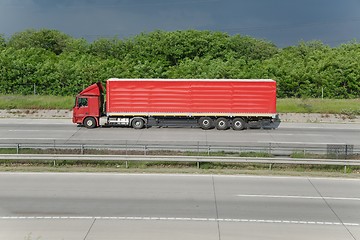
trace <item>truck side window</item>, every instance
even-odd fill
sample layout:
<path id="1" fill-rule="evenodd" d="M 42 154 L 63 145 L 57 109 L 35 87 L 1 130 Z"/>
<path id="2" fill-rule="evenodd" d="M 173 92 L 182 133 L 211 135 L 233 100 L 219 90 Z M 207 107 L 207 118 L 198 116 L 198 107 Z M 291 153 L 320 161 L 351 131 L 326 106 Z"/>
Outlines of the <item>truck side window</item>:
<path id="1" fill-rule="evenodd" d="M 86 98 L 79 98 L 78 101 L 78 107 L 84 107 L 88 106 L 88 99 Z"/>

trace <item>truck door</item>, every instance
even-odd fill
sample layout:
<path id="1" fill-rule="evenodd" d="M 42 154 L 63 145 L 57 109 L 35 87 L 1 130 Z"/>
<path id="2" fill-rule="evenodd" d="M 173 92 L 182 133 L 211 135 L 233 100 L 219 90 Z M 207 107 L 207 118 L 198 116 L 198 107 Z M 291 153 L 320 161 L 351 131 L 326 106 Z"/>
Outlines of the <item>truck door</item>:
<path id="1" fill-rule="evenodd" d="M 88 100 L 90 100 L 86 97 L 78 97 L 77 100 L 76 105 L 74 110 L 76 111 L 76 118 L 79 122 L 80 121 L 85 117 L 89 115 L 89 111 Z"/>

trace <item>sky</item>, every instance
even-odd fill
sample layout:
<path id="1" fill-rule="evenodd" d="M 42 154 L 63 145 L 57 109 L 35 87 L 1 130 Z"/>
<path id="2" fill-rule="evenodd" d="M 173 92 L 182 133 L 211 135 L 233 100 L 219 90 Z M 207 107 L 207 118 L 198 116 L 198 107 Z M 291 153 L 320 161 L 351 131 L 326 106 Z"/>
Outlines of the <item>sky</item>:
<path id="1" fill-rule="evenodd" d="M 158 30 L 172 31 L 190 29 L 220 31 L 235 34 L 246 35 L 270 41 L 280 47 L 295 45 L 302 41 L 319 40 L 328 45 L 335 46 L 355 40 L 360 41 L 360 0 L 222 0 L 0 0 L 0 33 L 9 38 L 12 34 L 29 29 L 56 29 L 77 38 L 84 38 L 90 41 L 103 37 L 110 37 L 129 38 L 140 33 Z"/>

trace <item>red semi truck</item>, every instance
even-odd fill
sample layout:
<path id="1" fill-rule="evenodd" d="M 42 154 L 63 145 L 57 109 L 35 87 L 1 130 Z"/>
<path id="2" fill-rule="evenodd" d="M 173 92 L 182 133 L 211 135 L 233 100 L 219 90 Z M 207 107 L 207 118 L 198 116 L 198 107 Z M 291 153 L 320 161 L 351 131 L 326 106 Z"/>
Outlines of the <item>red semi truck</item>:
<path id="1" fill-rule="evenodd" d="M 231 128 L 238 131 L 251 126 L 276 128 L 280 122 L 276 109 L 276 81 L 268 79 L 141 79 L 114 79 L 106 80 L 106 102 L 104 102 L 104 88 L 100 82 L 94 84 L 81 91 L 76 97 L 75 105 L 73 109 L 73 123 L 79 124 L 89 128 L 101 126 L 130 126 L 136 129 L 140 129 L 149 126 L 168 126 L 195 125 L 205 129 L 216 128 L 220 130 Z"/>

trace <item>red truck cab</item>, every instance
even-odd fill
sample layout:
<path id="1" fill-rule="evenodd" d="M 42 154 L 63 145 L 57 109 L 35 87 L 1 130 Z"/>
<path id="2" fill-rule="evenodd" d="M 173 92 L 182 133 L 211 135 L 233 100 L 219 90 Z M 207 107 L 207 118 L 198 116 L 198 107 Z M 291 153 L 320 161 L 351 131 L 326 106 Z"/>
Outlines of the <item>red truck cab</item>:
<path id="1" fill-rule="evenodd" d="M 99 126 L 99 118 L 101 117 L 102 113 L 104 97 L 103 96 L 104 89 L 100 81 L 88 87 L 81 92 L 76 96 L 75 105 L 73 108 L 73 116 L 72 121 L 77 124 L 81 124 L 89 128 L 91 128 Z"/>

